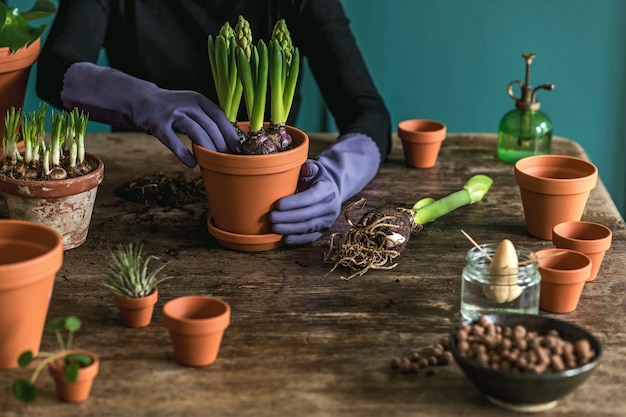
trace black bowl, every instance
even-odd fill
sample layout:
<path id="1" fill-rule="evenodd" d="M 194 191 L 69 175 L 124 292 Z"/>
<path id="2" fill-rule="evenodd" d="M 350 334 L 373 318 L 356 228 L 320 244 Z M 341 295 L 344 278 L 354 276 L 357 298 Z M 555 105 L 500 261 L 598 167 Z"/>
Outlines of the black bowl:
<path id="1" fill-rule="evenodd" d="M 589 340 L 591 347 L 595 352 L 594 359 L 582 366 L 560 372 L 547 372 L 539 374 L 535 373 L 493 369 L 461 354 L 456 341 L 456 333 L 465 323 L 460 324 L 453 329 L 450 336 L 450 349 L 456 362 L 474 385 L 494 403 L 503 407 L 520 411 L 541 411 L 551 408 L 556 405 L 556 401 L 568 394 L 584 382 L 598 365 L 602 355 L 602 347 L 598 339 L 584 329 L 564 321 L 541 316 L 524 314 L 509 313 L 485 315 L 488 322 L 503 326 L 513 327 L 517 325 L 522 325 L 529 331 L 536 331 L 542 336 L 552 329 L 557 329 L 562 339 L 572 342 L 584 338 Z"/>

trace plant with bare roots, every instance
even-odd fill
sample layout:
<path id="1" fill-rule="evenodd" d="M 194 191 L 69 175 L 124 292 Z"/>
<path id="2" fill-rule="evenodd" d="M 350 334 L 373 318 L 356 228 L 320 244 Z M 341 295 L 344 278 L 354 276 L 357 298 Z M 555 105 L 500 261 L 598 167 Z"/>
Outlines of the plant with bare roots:
<path id="1" fill-rule="evenodd" d="M 344 213 L 350 229 L 343 233 L 332 233 L 329 239 L 329 248 L 325 256 L 325 261 L 334 263 L 333 268 L 325 275 L 327 276 L 341 266 L 350 268 L 353 272 L 349 277 L 341 277 L 347 281 L 354 277 L 363 275 L 371 269 L 388 270 L 395 268 L 398 264 L 394 261 L 406 246 L 412 234 L 416 234 L 422 230 L 424 225 L 460 207 L 480 201 L 488 191 L 493 181 L 490 177 L 483 175 L 475 175 L 467 182 L 462 189 L 438 200 L 427 198 L 420 200 L 409 209 L 405 208 L 381 208 L 366 212 L 356 224 L 351 220 L 351 214 L 356 208 L 363 207 L 365 203 L 365 198 L 347 206 Z"/>

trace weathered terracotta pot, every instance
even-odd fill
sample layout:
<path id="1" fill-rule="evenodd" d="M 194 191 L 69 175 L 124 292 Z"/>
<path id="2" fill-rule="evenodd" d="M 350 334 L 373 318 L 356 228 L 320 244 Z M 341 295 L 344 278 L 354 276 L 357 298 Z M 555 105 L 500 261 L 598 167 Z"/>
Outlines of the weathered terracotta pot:
<path id="1" fill-rule="evenodd" d="M 47 226 L 36 223 L 16 220 L 0 220 L 0 369 L 18 368 L 17 359 L 22 352 L 30 350 L 38 354 L 56 274 L 62 266 L 63 260 L 62 237 L 57 231 Z"/>
<path id="2" fill-rule="evenodd" d="M 397 127 L 397 132 L 402 144 L 406 165 L 415 168 L 430 168 L 435 166 L 442 143 L 446 137 L 446 125 L 437 121 L 421 119 L 409 119 L 399 123 Z"/>
<path id="3" fill-rule="evenodd" d="M 104 162 L 95 155 L 87 153 L 85 159 L 96 162 L 97 168 L 87 174 L 77 177 L 53 181 L 45 181 L 14 179 L 0 173 L 0 190 L 7 203 L 9 218 L 30 221 L 47 225 L 52 227 L 62 234 L 64 249 L 68 250 L 80 246 L 85 242 L 88 232 L 98 187 L 104 176 Z"/>
<path id="4" fill-rule="evenodd" d="M 273 209 L 275 202 L 281 198 L 295 193 L 301 169 L 308 156 L 309 140 L 307 133 L 287 125 L 287 130 L 293 140 L 295 147 L 287 151 L 265 155 L 243 155 L 222 153 L 209 150 L 193 144 L 193 148 L 203 179 L 211 212 L 207 225 L 209 232 L 222 246 L 237 250 L 248 251 L 269 250 L 281 246 L 282 235 L 272 233 L 267 215 Z M 238 123 L 242 130 L 247 131 L 247 123 Z"/>
<path id="5" fill-rule="evenodd" d="M 89 398 L 94 381 L 99 371 L 99 360 L 97 355 L 89 351 L 81 350 L 72 350 L 71 352 L 79 353 L 87 355 L 91 357 L 93 361 L 90 365 L 84 367 L 79 370 L 78 378 L 73 384 L 66 381 L 64 375 L 64 365 L 62 361 L 51 362 L 48 368 L 50 373 L 54 380 L 57 392 L 58 398 L 64 401 L 71 402 L 82 402 Z"/>
<path id="6" fill-rule="evenodd" d="M 230 324 L 231 310 L 229 304 L 218 298 L 207 296 L 184 296 L 168 301 L 163 308 L 163 314 L 164 324 L 170 335 L 175 357 L 179 363 L 189 366 L 205 366 L 214 363 L 217 358 L 225 330 Z"/>
<path id="7" fill-rule="evenodd" d="M 119 310 L 124 325 L 131 328 L 142 328 L 148 326 L 151 322 L 155 305 L 158 300 L 158 289 L 155 289 L 149 296 L 134 298 L 121 296 L 117 294 L 114 294 L 114 300 Z"/>
<path id="8" fill-rule="evenodd" d="M 31 68 L 38 58 L 40 50 L 40 39 L 38 39 L 27 47 L 17 50 L 13 55 L 8 47 L 4 47 L 0 48 L 0 98 L 0 132 L 4 132 L 5 126 L 4 118 L 8 110 L 12 107 L 20 110 L 23 106 L 26 89 Z M 3 148 L 0 142 L 0 150 Z"/>
<path id="9" fill-rule="evenodd" d="M 597 183 L 598 171 L 596 166 L 589 162 L 580 158 L 561 155 L 538 155 L 523 158 L 517 161 L 514 168 L 514 176 L 520 191 L 527 229 L 530 235 L 547 240 L 552 240 L 552 228 L 561 222 L 581 220 L 590 192 Z"/>
<path id="10" fill-rule="evenodd" d="M 536 252 L 539 264 L 539 271 L 541 275 L 540 292 L 540 308 L 546 311 L 554 313 L 567 313 L 575 311 L 587 280 L 591 271 L 591 260 L 583 253 L 567 249 L 552 248 L 540 250 Z"/>
<path id="11" fill-rule="evenodd" d="M 591 272 L 587 282 L 592 281 L 596 279 L 604 257 L 606 252 L 610 248 L 612 241 L 612 231 L 607 227 L 598 223 L 582 221 L 573 221 L 558 224 L 553 228 L 552 241 L 557 248 L 562 248 L 575 250 L 584 253 L 591 259 L 592 263 Z"/>

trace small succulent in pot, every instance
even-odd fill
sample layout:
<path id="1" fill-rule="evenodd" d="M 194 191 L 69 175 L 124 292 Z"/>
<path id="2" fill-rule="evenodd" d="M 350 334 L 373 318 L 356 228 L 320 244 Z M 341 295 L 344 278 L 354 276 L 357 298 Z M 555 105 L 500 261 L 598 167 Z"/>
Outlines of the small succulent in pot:
<path id="1" fill-rule="evenodd" d="M 292 104 L 300 69 L 300 56 L 298 48 L 294 47 L 285 20 L 281 18 L 274 26 L 271 40 L 267 43 L 261 39 L 254 45 L 249 23 L 243 16 L 239 16 L 234 30 L 226 22 L 216 38 L 209 36 L 209 58 L 220 105 L 234 125 L 237 126 L 236 117 L 242 97 L 245 105 L 249 121 L 249 132 L 243 132 L 237 127 L 240 137 L 241 144 L 238 150 L 239 154 L 269 154 L 284 151 L 292 148 L 292 140 L 285 127 Z M 265 110 L 269 83 L 271 116 L 268 128 L 264 129 Z"/>
<path id="2" fill-rule="evenodd" d="M 149 263 L 157 257 L 152 255 L 145 257 L 143 253 L 143 244 L 134 245 L 131 243 L 127 245 L 118 244 L 116 252 L 110 251 L 110 257 L 108 263 L 108 270 L 102 282 L 103 286 L 109 289 L 114 293 L 126 298 L 135 298 L 146 297 L 154 292 L 158 285 L 171 278 L 170 276 L 160 275 L 162 271 L 169 263 L 165 263 L 148 273 Z"/>
<path id="3" fill-rule="evenodd" d="M 85 146 L 84 142 L 88 119 L 88 115 L 75 108 L 72 112 L 61 111 L 52 113 L 52 121 L 48 144 L 45 139 L 45 120 L 48 107 L 45 103 L 39 106 L 37 110 L 22 116 L 21 110 L 11 107 L 5 117 L 5 130 L 3 138 L 3 159 L 0 172 L 11 178 L 33 180 L 59 180 L 84 175 L 96 168 L 85 157 Z M 21 138 L 24 143 L 24 153 L 20 153 L 18 145 Z"/>
<path id="4" fill-rule="evenodd" d="M 77 381 L 81 369 L 93 364 L 95 355 L 91 355 L 84 351 L 80 351 L 72 350 L 73 339 L 74 333 L 80 329 L 82 324 L 79 318 L 72 316 L 60 317 L 51 320 L 45 325 L 44 332 L 55 334 L 60 348 L 59 352 L 40 352 L 36 355 L 30 350 L 23 352 L 18 359 L 18 365 L 22 368 L 28 367 L 35 360 L 40 359 L 29 379 L 19 378 L 15 380 L 12 385 L 12 391 L 14 396 L 19 400 L 25 402 L 33 402 L 37 400 L 39 396 L 39 391 L 35 384 L 38 377 L 41 372 L 46 366 L 50 366 L 56 362 L 62 362 L 64 373 L 64 379 L 69 383 L 73 383 Z M 62 334 L 63 330 L 69 332 L 65 341 Z"/>

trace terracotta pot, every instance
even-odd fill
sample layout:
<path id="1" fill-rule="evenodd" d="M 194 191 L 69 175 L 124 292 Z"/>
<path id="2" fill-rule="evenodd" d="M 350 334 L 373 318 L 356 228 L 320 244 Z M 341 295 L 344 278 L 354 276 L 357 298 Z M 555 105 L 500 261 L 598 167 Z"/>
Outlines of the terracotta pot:
<path id="1" fill-rule="evenodd" d="M 9 218 L 31 221 L 47 225 L 59 231 L 63 237 L 64 250 L 68 250 L 79 246 L 83 244 L 87 236 L 98 187 L 104 177 L 104 162 L 95 155 L 87 153 L 85 158 L 98 164 L 97 168 L 88 174 L 63 180 L 51 181 L 45 181 L 14 179 L 0 173 L 0 189 L 7 203 Z"/>
<path id="2" fill-rule="evenodd" d="M 254 250 L 269 250 L 281 245 L 282 235 L 271 233 L 271 225 L 266 216 L 272 210 L 276 201 L 281 198 L 295 193 L 301 169 L 308 156 L 309 140 L 307 133 L 288 125 L 287 130 L 293 139 L 295 147 L 287 151 L 266 155 L 241 155 L 216 152 L 194 145 L 193 150 L 198 162 L 206 190 L 212 216 L 208 221 L 208 230 L 222 246 L 243 251 Z M 263 244 L 260 248 L 253 243 L 259 239 L 258 235 L 262 235 Z M 248 123 L 239 123 L 240 127 L 246 132 Z"/>
<path id="3" fill-rule="evenodd" d="M 131 328 L 142 328 L 148 326 L 151 322 L 155 305 L 158 300 L 158 289 L 155 289 L 149 296 L 134 298 L 121 296 L 117 294 L 114 294 L 114 300 L 119 310 L 124 325 Z"/>
<path id="4" fill-rule="evenodd" d="M 591 271 L 591 260 L 583 253 L 567 249 L 552 248 L 541 250 L 536 252 L 539 262 L 539 271 L 541 275 L 540 294 L 540 308 L 546 311 L 554 313 L 568 313 L 576 309 L 586 281 Z"/>
<path id="5" fill-rule="evenodd" d="M 553 227 L 560 223 L 568 221 L 577 221 L 581 218 L 591 190 L 595 187 L 598 175 L 597 167 L 588 161 L 579 158 L 561 155 L 538 155 L 523 158 L 515 163 L 514 174 L 516 182 L 519 187 L 528 232 L 533 236 L 547 240 L 551 240 Z"/>
<path id="6" fill-rule="evenodd" d="M 415 168 L 430 168 L 435 166 L 442 142 L 446 139 L 446 125 L 437 121 L 421 119 L 409 119 L 399 123 L 397 127 L 397 132 L 402 144 L 405 158 L 406 165 Z"/>
<path id="7" fill-rule="evenodd" d="M 557 248 L 572 249 L 586 254 L 591 260 L 592 264 L 590 276 L 586 281 L 589 282 L 596 279 L 606 251 L 610 248 L 612 241 L 612 231 L 607 227 L 598 223 L 582 221 L 573 221 L 558 224 L 553 228 L 552 241 Z"/>
<path id="8" fill-rule="evenodd" d="M 38 58 L 40 50 L 40 38 L 27 47 L 20 49 L 11 55 L 9 47 L 4 47 L 0 48 L 0 98 L 0 132 L 4 132 L 5 126 L 4 118 L 8 110 L 12 107 L 20 110 L 23 106 L 26 89 L 31 68 Z M 2 148 L 2 144 L 0 144 L 0 151 Z"/>
<path id="9" fill-rule="evenodd" d="M 169 332 L 174 351 L 174 355 L 179 363 L 189 366 L 204 366 L 212 364 L 216 361 L 225 329 L 230 325 L 231 308 L 225 301 L 209 296 L 183 296 L 169 301 L 164 305 L 163 310 L 164 323 Z"/>
<path id="10" fill-rule="evenodd" d="M 50 373 L 54 380 L 57 392 L 58 398 L 64 401 L 71 402 L 82 402 L 89 398 L 94 381 L 99 371 L 99 359 L 94 353 L 83 350 L 72 350 L 71 352 L 79 353 L 87 355 L 91 357 L 93 361 L 90 365 L 84 367 L 79 370 L 78 378 L 73 384 L 66 381 L 64 375 L 64 365 L 63 361 L 59 361 L 51 362 L 48 368 Z"/>
<path id="11" fill-rule="evenodd" d="M 57 231 L 47 226 L 35 223 L 15 220 L 0 220 L 0 369 L 18 368 L 17 359 L 22 352 L 30 350 L 38 354 L 56 274 L 62 266 L 63 260 L 62 238 Z"/>

